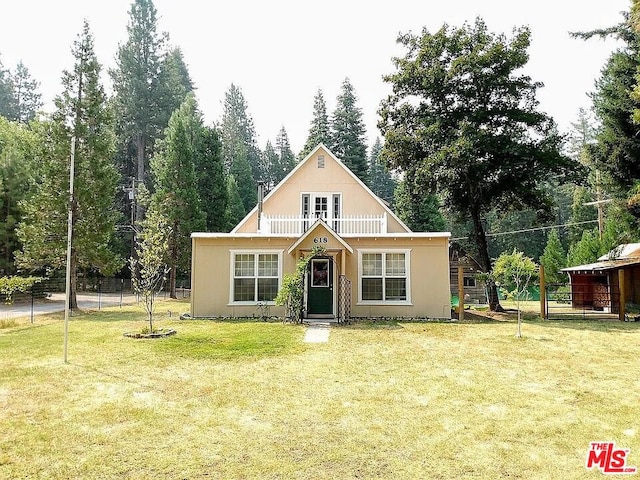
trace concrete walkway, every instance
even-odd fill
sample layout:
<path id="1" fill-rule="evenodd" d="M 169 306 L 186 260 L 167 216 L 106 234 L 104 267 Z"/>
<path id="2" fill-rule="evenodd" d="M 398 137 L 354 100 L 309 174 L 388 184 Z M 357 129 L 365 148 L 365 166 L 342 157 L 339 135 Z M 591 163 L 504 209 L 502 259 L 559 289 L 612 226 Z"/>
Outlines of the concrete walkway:
<path id="1" fill-rule="evenodd" d="M 303 342 L 308 343 L 327 343 L 329 338 L 330 332 L 330 324 L 327 322 L 314 322 L 309 324 L 304 337 Z"/>

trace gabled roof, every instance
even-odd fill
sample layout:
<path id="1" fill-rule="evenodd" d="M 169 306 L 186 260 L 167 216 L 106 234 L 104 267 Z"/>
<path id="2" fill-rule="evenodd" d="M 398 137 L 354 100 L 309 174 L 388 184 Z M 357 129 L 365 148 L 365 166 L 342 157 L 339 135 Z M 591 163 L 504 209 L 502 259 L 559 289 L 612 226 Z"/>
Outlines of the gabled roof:
<path id="1" fill-rule="evenodd" d="M 381 199 L 368 187 L 339 159 L 324 144 L 320 143 L 302 160 L 296 166 L 278 185 L 263 198 L 263 205 L 270 200 L 291 177 L 295 175 L 303 166 L 307 162 L 321 149 L 324 149 L 329 156 L 342 168 L 343 168 L 352 179 L 374 198 L 392 218 L 394 218 L 407 232 L 411 232 L 408 226 L 394 214 L 394 212 L 387 206 L 385 202 Z M 256 205 L 234 228 L 230 233 L 235 233 L 240 226 L 249 220 L 252 216 L 256 215 L 258 206 Z"/>
<path id="2" fill-rule="evenodd" d="M 348 244 L 331 228 L 321 219 L 319 217 L 308 230 L 288 249 L 288 253 L 290 254 L 301 244 L 317 230 L 322 227 L 346 249 L 349 253 L 353 253 L 353 248 Z"/>

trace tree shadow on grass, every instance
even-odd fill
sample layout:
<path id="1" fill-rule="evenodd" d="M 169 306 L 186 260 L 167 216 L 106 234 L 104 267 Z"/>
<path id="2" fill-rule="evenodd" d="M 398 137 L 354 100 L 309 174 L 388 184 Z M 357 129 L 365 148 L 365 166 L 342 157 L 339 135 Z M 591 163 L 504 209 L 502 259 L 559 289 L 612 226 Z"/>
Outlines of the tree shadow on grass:
<path id="1" fill-rule="evenodd" d="M 147 390 L 153 390 L 162 393 L 166 393 L 165 389 L 159 388 L 157 384 L 143 382 L 140 378 L 122 375 L 94 367 L 73 362 L 68 362 L 68 365 L 78 368 L 86 372 L 91 372 L 95 374 L 116 380 L 143 388 Z"/>

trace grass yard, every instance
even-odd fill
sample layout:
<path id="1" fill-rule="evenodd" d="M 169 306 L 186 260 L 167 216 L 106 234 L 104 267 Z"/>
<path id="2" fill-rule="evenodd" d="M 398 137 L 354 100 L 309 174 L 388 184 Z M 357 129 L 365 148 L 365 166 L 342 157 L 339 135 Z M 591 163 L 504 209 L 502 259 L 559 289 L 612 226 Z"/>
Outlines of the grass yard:
<path id="1" fill-rule="evenodd" d="M 601 478 L 603 473 L 584 469 L 590 441 L 614 441 L 619 448 L 629 448 L 628 465 L 640 466 L 640 379 L 639 374 L 640 323 L 526 320 L 522 339 L 516 340 L 514 320 L 457 323 L 417 323 L 359 324 L 332 328 L 327 344 L 303 344 L 304 327 L 278 323 L 180 320 L 161 312 L 189 309 L 187 304 L 159 303 L 160 326 L 178 329 L 176 336 L 152 340 L 125 339 L 124 332 L 143 328 L 145 315 L 137 306 L 82 313 L 69 322 L 69 364 L 62 363 L 63 317 L 37 317 L 34 327 L 23 321 L 0 330 L 0 478 L 95 479 L 386 479 L 533 478 L 552 479 Z"/>

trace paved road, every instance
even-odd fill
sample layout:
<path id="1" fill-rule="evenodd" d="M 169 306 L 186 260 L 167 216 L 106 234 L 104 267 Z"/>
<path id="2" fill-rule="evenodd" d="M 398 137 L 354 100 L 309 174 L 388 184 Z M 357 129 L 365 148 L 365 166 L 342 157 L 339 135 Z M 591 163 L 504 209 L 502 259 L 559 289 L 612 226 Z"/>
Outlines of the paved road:
<path id="1" fill-rule="evenodd" d="M 122 304 L 130 304 L 136 302 L 136 296 L 131 294 L 125 294 L 121 296 L 119 293 L 113 294 L 96 294 L 79 293 L 77 296 L 79 309 L 98 309 L 102 307 L 113 306 L 118 306 Z M 39 299 L 34 302 L 33 309 L 33 314 L 37 315 L 64 311 L 65 307 L 65 293 L 55 293 L 46 300 Z M 4 304 L 0 304 L 0 319 L 23 317 L 30 317 L 32 310 L 31 302 L 27 301 L 8 305 Z"/>

